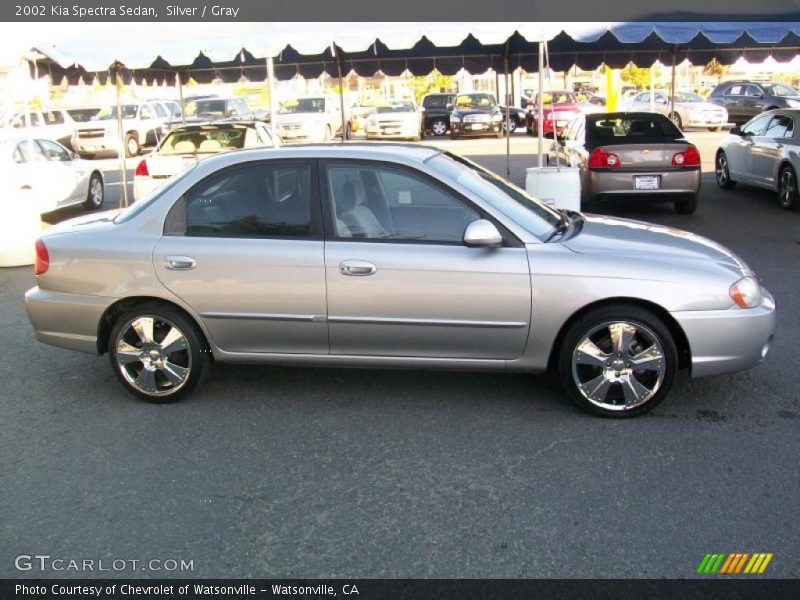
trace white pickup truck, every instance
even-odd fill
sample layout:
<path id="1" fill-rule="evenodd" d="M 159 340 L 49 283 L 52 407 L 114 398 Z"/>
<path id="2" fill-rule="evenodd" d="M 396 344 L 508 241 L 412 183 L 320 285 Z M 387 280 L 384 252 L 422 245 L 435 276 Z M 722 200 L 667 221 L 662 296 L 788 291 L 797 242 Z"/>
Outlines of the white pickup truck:
<path id="1" fill-rule="evenodd" d="M 121 105 L 125 157 L 133 157 L 139 154 L 141 147 L 157 145 L 166 132 L 172 116 L 164 102 L 158 101 L 127 103 Z M 117 106 L 104 108 L 90 121 L 76 128 L 72 140 L 72 147 L 80 156 L 90 158 L 99 153 L 118 152 L 121 137 L 118 129 Z"/>

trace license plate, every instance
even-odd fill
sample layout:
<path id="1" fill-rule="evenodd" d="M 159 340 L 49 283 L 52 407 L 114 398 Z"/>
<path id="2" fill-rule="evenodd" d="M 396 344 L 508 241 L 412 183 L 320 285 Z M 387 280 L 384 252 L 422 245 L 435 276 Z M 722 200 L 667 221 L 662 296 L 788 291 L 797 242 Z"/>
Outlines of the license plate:
<path id="1" fill-rule="evenodd" d="M 473 131 L 479 131 L 483 129 L 483 125 L 481 124 L 473 124 L 472 123 L 471 128 Z"/>
<path id="2" fill-rule="evenodd" d="M 656 175 L 652 176 L 634 176 L 634 188 L 637 190 L 656 190 L 660 188 L 660 176 Z"/>

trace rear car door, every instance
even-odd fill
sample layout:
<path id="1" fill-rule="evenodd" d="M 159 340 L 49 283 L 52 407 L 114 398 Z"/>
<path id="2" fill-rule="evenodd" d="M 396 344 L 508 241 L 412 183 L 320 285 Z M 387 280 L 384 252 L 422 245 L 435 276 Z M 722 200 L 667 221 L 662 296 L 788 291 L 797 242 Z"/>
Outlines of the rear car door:
<path id="1" fill-rule="evenodd" d="M 327 161 L 321 186 L 326 192 L 326 264 L 331 354 L 477 359 L 514 359 L 523 353 L 527 339 L 531 306 L 530 276 L 525 247 L 509 234 L 504 248 L 469 248 L 463 244 L 463 232 L 469 223 L 486 215 L 449 187 L 415 169 L 381 162 L 357 161 Z"/>
<path id="2" fill-rule="evenodd" d="M 173 207 L 165 227 L 165 234 L 157 244 L 153 254 L 154 268 L 162 283 L 191 307 L 203 321 L 217 346 L 228 353 L 296 353 L 328 354 L 328 341 L 323 239 L 314 161 L 292 159 L 251 162 L 219 171 L 194 187 Z"/>
<path id="3" fill-rule="evenodd" d="M 745 116 L 746 114 L 742 105 L 746 90 L 746 84 L 733 84 L 724 90 L 722 98 L 722 105 L 727 109 L 730 119 L 737 123 L 749 120 L 750 116 Z"/>
<path id="4" fill-rule="evenodd" d="M 764 92 L 759 86 L 752 84 L 748 84 L 745 88 L 743 97 L 741 103 L 741 108 L 743 117 L 749 119 L 757 115 L 763 111 L 762 103 L 763 103 Z"/>

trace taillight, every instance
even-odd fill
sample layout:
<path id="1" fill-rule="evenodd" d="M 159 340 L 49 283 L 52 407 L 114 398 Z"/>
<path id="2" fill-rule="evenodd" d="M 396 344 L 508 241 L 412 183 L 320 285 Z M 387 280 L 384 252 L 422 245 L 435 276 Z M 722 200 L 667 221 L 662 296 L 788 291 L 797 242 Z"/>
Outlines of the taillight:
<path id="1" fill-rule="evenodd" d="M 49 268 L 49 253 L 44 243 L 41 239 L 37 239 L 35 246 L 36 253 L 35 257 L 34 268 L 35 275 L 43 275 Z"/>
<path id="2" fill-rule="evenodd" d="M 589 156 L 588 163 L 589 168 L 606 168 L 608 167 L 612 168 L 619 167 L 621 163 L 619 156 L 615 154 L 605 151 L 601 146 L 593 150 Z"/>
<path id="3" fill-rule="evenodd" d="M 136 168 L 135 172 L 135 176 L 149 176 L 149 172 L 146 160 L 142 160 Z"/>
<path id="4" fill-rule="evenodd" d="M 694 145 L 689 145 L 687 150 L 675 154 L 672 159 L 672 166 L 682 167 L 687 166 L 700 166 L 701 162 L 699 153 L 697 149 Z"/>

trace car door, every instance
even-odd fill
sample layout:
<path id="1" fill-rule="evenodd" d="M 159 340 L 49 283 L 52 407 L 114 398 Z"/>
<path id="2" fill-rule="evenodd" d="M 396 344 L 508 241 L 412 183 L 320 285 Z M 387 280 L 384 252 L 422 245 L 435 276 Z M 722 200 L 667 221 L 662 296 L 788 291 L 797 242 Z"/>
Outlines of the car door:
<path id="1" fill-rule="evenodd" d="M 792 117 L 787 114 L 775 114 L 769 121 L 762 135 L 756 137 L 751 151 L 754 181 L 760 185 L 772 189 L 776 187 L 777 169 L 782 157 L 785 140 L 793 137 L 794 125 Z"/>
<path id="2" fill-rule="evenodd" d="M 741 101 L 741 111 L 744 118 L 749 119 L 761 113 L 763 110 L 762 104 L 764 95 L 763 91 L 759 86 L 752 84 L 748 84 L 744 90 L 744 95 Z"/>
<path id="3" fill-rule="evenodd" d="M 752 153 L 755 141 L 764 131 L 772 115 L 764 115 L 754 119 L 742 127 L 739 135 L 733 135 L 725 149 L 731 176 L 734 180 L 755 183 Z"/>
<path id="4" fill-rule="evenodd" d="M 85 200 L 85 194 L 88 190 L 88 172 L 76 170 L 72 156 L 67 149 L 54 141 L 38 139 L 37 142 L 47 159 L 46 168 L 48 172 L 47 176 L 56 190 L 56 207 L 67 206 Z"/>
<path id="5" fill-rule="evenodd" d="M 322 186 L 326 200 L 326 264 L 331 354 L 471 359 L 513 359 L 523 354 L 528 334 L 531 305 L 530 275 L 524 246 L 509 234 L 503 248 L 470 248 L 463 244 L 463 231 L 469 223 L 487 215 L 447 186 L 417 170 L 382 162 L 356 161 L 333 161 L 325 163 Z"/>
<path id="6" fill-rule="evenodd" d="M 748 120 L 751 117 L 746 117 L 742 105 L 746 89 L 746 84 L 734 84 L 725 89 L 722 98 L 722 104 L 727 110 L 730 118 L 733 122 L 740 123 Z"/>
<path id="7" fill-rule="evenodd" d="M 173 207 L 165 227 L 165 234 L 155 246 L 153 257 L 155 271 L 163 285 L 189 305 L 204 323 L 215 344 L 225 352 L 237 354 L 281 353 L 290 354 L 328 354 L 328 340 L 323 238 L 314 161 L 292 159 L 251 162 L 221 170 L 195 186 Z"/>

